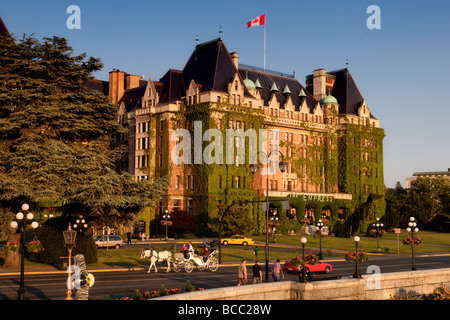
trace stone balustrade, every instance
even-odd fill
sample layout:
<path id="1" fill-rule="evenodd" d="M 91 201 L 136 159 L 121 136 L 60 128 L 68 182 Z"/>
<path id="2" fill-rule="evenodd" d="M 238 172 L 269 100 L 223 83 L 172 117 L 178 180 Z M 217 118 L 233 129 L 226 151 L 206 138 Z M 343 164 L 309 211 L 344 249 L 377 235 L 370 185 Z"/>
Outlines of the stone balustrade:
<path id="1" fill-rule="evenodd" d="M 361 279 L 345 278 L 332 280 L 314 281 L 306 283 L 302 283 L 295 281 L 284 281 L 259 284 L 253 284 L 212 289 L 180 294 L 157 298 L 163 300 L 355 300 L 384 300 L 389 299 L 398 294 L 399 290 L 414 291 L 420 294 L 430 294 L 437 286 L 444 285 L 450 286 L 450 268 L 441 269 L 421 270 L 402 272 L 363 275 Z"/>

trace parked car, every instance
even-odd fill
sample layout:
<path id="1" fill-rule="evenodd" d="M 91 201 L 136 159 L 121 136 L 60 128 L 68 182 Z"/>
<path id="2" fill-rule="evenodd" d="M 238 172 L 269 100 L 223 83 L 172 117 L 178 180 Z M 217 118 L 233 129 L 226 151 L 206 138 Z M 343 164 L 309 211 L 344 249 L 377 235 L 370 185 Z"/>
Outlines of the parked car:
<path id="1" fill-rule="evenodd" d="M 244 245 L 242 246 L 252 245 L 254 244 L 254 240 L 252 238 L 248 238 L 242 235 L 234 235 L 228 238 L 223 238 L 222 240 L 222 244 L 224 245 L 233 244 Z"/>
<path id="2" fill-rule="evenodd" d="M 316 264 L 312 265 L 306 264 L 306 273 L 314 272 L 315 273 L 329 273 L 332 271 L 332 267 L 330 264 L 319 261 Z M 284 270 L 289 273 L 297 273 L 301 272 L 302 268 L 302 266 L 301 265 L 297 266 L 291 263 L 291 260 L 287 260 L 284 265 Z"/>
<path id="3" fill-rule="evenodd" d="M 122 238 L 120 236 L 116 235 L 98 235 L 94 240 L 97 247 L 97 248 L 108 247 L 114 247 L 118 249 L 123 246 L 124 243 Z"/>

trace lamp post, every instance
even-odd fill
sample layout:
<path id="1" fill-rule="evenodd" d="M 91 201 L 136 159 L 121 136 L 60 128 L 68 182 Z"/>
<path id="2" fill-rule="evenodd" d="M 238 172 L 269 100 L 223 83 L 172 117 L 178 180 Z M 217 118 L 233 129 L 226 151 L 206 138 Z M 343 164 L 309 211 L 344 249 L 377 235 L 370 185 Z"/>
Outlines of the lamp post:
<path id="1" fill-rule="evenodd" d="M 320 218 L 316 224 L 318 228 L 319 238 L 319 244 L 320 248 L 319 253 L 319 258 L 317 259 L 321 260 L 323 259 L 322 248 L 322 231 L 324 227 L 324 224 Z"/>
<path id="2" fill-rule="evenodd" d="M 269 175 L 267 171 L 266 178 L 266 239 L 265 248 L 266 254 L 265 269 L 266 267 L 265 274 L 265 281 L 269 283 L 269 244 L 268 237 L 269 229 L 268 231 L 269 211 Z M 285 172 L 287 168 L 287 162 L 283 161 L 283 154 L 278 150 L 272 150 L 268 155 L 260 150 L 256 155 L 263 154 L 266 158 L 269 165 L 270 163 L 270 157 L 273 151 L 279 152 L 282 157 L 282 161 L 279 162 L 279 167 L 281 172 Z M 258 169 L 258 164 L 251 164 L 249 165 L 252 175 L 256 173 Z"/>
<path id="3" fill-rule="evenodd" d="M 165 219 L 165 241 L 168 241 L 168 219 L 170 219 L 170 215 L 168 210 L 166 208 L 164 215 L 163 214 L 163 219 Z"/>
<path id="4" fill-rule="evenodd" d="M 303 266 L 302 271 L 302 276 L 300 280 L 300 282 L 304 282 L 302 283 L 308 282 L 308 281 L 306 277 L 306 271 L 305 254 L 305 244 L 307 243 L 307 239 L 306 237 L 302 237 L 301 239 L 302 247 L 302 262 Z"/>
<path id="5" fill-rule="evenodd" d="M 410 217 L 410 222 L 408 223 L 408 227 L 406 228 L 407 232 L 409 232 L 411 233 L 412 243 L 411 241 L 412 259 L 412 269 L 410 270 L 416 270 L 415 263 L 415 256 L 414 245 L 415 247 L 414 238 L 414 232 L 418 232 L 420 230 L 416 227 L 417 225 L 417 224 L 414 217 Z"/>
<path id="6" fill-rule="evenodd" d="M 273 228 L 272 226 L 273 236 L 273 242 L 276 243 L 276 238 L 275 233 L 276 229 L 275 225 L 277 220 L 279 219 L 277 215 L 277 211 L 274 211 L 271 218 L 270 219 L 272 222 Z"/>
<path id="7" fill-rule="evenodd" d="M 380 252 L 379 240 L 379 236 L 381 231 L 383 227 L 383 223 L 380 223 L 380 219 L 378 218 L 376 218 L 376 222 L 371 225 L 376 229 L 377 246 L 377 252 Z"/>
<path id="8" fill-rule="evenodd" d="M 87 229 L 88 227 L 88 225 L 82 215 L 81 216 L 80 214 L 79 219 L 77 219 L 75 224 L 73 224 L 73 228 L 82 231 Z"/>
<path id="9" fill-rule="evenodd" d="M 33 220 L 34 216 L 31 212 L 27 212 L 29 209 L 29 205 L 25 203 L 20 208 L 26 213 L 19 212 L 16 215 L 15 219 L 9 224 L 13 229 L 17 229 L 21 234 L 21 264 L 20 283 L 18 293 L 18 300 L 25 300 L 24 275 L 25 248 L 25 231 L 27 226 L 30 225 L 35 230 L 38 226 L 38 222 Z"/>
<path id="10" fill-rule="evenodd" d="M 65 241 L 65 245 L 68 249 L 68 278 L 67 283 L 66 300 L 73 300 L 72 296 L 71 285 L 71 255 L 72 249 L 74 246 L 77 232 L 76 231 L 71 229 L 71 225 L 69 224 L 67 231 L 63 231 L 64 241 Z"/>
<path id="11" fill-rule="evenodd" d="M 359 236 L 355 236 L 354 238 L 356 250 L 355 252 L 356 256 L 355 265 L 355 273 L 353 274 L 353 278 L 360 279 L 361 277 L 360 273 L 359 275 L 358 258 L 358 242 L 360 241 L 360 237 Z"/>

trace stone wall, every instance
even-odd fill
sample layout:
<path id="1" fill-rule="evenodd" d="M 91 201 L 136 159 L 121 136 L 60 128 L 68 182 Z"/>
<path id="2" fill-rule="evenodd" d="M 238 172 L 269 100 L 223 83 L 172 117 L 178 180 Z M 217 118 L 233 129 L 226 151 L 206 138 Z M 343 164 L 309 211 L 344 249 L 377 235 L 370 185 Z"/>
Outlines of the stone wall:
<path id="1" fill-rule="evenodd" d="M 301 283 L 294 281 L 286 281 L 238 286 L 227 287 L 174 295 L 158 298 L 156 299 L 173 300 L 331 300 L 384 300 L 389 299 L 398 293 L 400 289 L 407 291 L 414 291 L 421 294 L 428 294 L 432 292 L 434 288 L 440 285 L 450 285 L 450 268 L 443 269 L 421 270 L 391 273 L 383 273 L 379 275 L 363 275 L 361 279 L 345 278 L 336 280 L 314 281 L 306 283 Z"/>

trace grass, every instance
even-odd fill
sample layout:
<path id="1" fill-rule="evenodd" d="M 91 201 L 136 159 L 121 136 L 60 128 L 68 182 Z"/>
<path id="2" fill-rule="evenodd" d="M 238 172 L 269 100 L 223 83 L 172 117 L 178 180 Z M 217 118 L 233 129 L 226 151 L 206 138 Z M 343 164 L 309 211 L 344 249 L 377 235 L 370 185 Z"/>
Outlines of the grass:
<path id="1" fill-rule="evenodd" d="M 442 252 L 446 252 L 450 251 L 450 233 L 443 233 L 427 231 L 421 231 L 416 235 L 423 239 L 424 243 L 420 244 L 415 247 L 415 252 L 419 253 Z M 411 247 L 402 243 L 403 239 L 411 235 L 402 229 L 398 237 L 399 242 L 397 242 L 397 234 L 387 234 L 379 239 L 379 245 L 382 253 L 395 253 L 405 254 L 411 252 Z M 355 251 L 355 244 L 353 237 L 349 238 L 341 238 L 330 236 L 324 236 L 322 239 L 322 250 L 332 250 Z M 276 237 L 276 244 L 283 244 L 296 245 L 301 248 L 300 237 L 307 237 L 306 247 L 320 247 L 319 239 L 309 235 L 299 236 L 293 236 L 281 235 Z M 358 251 L 364 251 L 370 253 L 377 253 L 377 241 L 375 237 L 366 237 L 360 234 L 360 241 L 358 244 Z M 265 241 L 265 237 L 258 236 L 253 239 L 260 241 Z M 269 238 L 270 243 L 273 238 Z"/>

